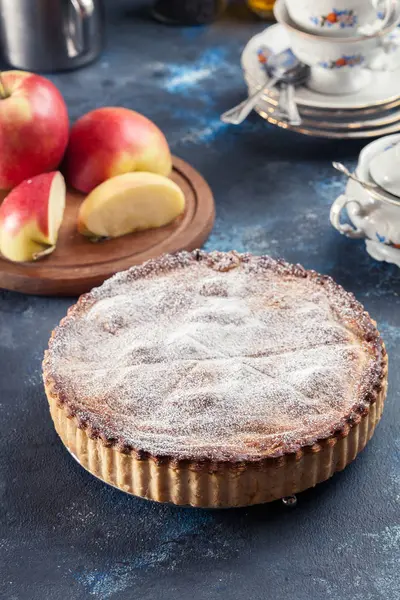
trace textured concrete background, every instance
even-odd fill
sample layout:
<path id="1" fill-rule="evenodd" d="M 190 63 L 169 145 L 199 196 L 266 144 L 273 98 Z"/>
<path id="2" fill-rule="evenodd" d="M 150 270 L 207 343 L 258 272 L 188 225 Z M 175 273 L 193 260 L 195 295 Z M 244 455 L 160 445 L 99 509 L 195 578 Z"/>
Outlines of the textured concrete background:
<path id="1" fill-rule="evenodd" d="M 332 170 L 330 161 L 337 158 L 353 166 L 362 143 L 319 141 L 272 128 L 255 116 L 238 129 L 222 125 L 217 116 L 240 99 L 245 91 L 238 60 L 246 40 L 264 26 L 260 23 L 227 18 L 208 28 L 168 28 L 150 21 L 137 2 L 110 2 L 108 46 L 98 63 L 85 69 L 52 77 L 66 97 L 72 121 L 92 107 L 119 104 L 142 111 L 164 128 L 174 153 L 192 163 L 206 176 L 215 193 L 218 216 L 206 249 L 250 251 L 284 257 L 329 274 L 354 293 L 378 321 L 391 357 L 390 388 L 385 414 L 373 440 L 353 465 L 330 481 L 300 495 L 297 509 L 287 510 L 280 503 L 248 509 L 207 511 L 162 506 L 130 497 L 101 483 L 81 469 L 61 445 L 51 423 L 42 386 L 40 364 L 51 330 L 65 313 L 72 299 L 33 298 L 4 291 L 0 293 L 0 413 L 2 426 L 0 440 L 0 597 L 9 600 L 136 600 L 215 599 L 350 600 L 400 599 L 400 458 L 399 411 L 400 273 L 396 267 L 375 262 L 365 254 L 363 243 L 345 240 L 329 226 L 329 204 L 344 187 L 343 179 Z"/>

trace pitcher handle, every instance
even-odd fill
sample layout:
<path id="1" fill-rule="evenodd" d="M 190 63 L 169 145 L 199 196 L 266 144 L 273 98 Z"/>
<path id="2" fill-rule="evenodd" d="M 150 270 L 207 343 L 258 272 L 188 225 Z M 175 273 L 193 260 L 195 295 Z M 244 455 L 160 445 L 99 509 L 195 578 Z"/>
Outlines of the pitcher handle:
<path id="1" fill-rule="evenodd" d="M 352 226 L 348 224 L 342 223 L 340 218 L 343 209 L 351 202 L 356 203 L 361 209 L 360 203 L 356 200 L 352 199 L 345 195 L 340 195 L 334 202 L 331 207 L 330 214 L 330 221 L 334 228 L 338 230 L 342 234 L 350 238 L 354 238 L 358 239 L 367 237 L 363 229 Z"/>
<path id="2" fill-rule="evenodd" d="M 88 53 L 90 49 L 89 39 L 90 41 L 89 28 L 90 19 L 95 9 L 94 0 L 69 0 L 71 11 L 70 10 L 71 19 L 68 23 L 68 53 L 70 57 Z"/>

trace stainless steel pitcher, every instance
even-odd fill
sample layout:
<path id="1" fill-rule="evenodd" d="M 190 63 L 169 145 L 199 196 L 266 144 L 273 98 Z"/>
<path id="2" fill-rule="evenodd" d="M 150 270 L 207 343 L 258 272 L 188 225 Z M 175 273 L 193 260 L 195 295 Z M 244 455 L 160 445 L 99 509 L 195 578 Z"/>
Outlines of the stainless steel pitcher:
<path id="1" fill-rule="evenodd" d="M 0 47 L 4 60 L 15 68 L 34 71 L 54 71 L 72 69 L 83 65 L 95 59 L 101 50 L 103 38 L 103 11 L 102 0 L 0 0 Z"/>

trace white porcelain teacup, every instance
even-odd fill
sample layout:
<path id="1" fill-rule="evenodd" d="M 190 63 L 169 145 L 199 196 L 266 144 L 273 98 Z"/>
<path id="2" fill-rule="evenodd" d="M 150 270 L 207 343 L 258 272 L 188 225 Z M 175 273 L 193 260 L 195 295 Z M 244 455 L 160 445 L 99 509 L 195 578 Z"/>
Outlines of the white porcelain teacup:
<path id="1" fill-rule="evenodd" d="M 378 10 L 385 14 L 391 9 L 392 0 L 286 0 L 286 5 L 290 16 L 294 23 L 305 30 L 319 35 L 336 36 L 344 37 L 357 35 L 358 28 L 367 25 L 373 24 L 377 19 Z"/>
<path id="2" fill-rule="evenodd" d="M 382 58 L 379 64 L 379 69 L 385 68 L 386 36 L 395 28 L 399 17 L 399 9 L 385 28 L 369 37 L 362 36 L 342 38 L 327 37 L 311 34 L 300 29 L 292 21 L 285 4 L 285 0 L 277 0 L 274 7 L 275 18 L 287 30 L 292 51 L 302 61 L 311 67 L 311 76 L 307 83 L 308 87 L 319 93 L 341 95 L 354 93 L 372 83 L 371 69 L 378 58 Z"/>

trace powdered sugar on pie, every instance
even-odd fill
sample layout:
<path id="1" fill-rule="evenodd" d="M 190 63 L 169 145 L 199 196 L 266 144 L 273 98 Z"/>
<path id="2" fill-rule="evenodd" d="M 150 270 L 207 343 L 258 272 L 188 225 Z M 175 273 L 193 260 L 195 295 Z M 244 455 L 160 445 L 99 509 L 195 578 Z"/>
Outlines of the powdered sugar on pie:
<path id="1" fill-rule="evenodd" d="M 123 446 L 161 456 L 198 459 L 249 460 L 290 451 L 330 434 L 341 426 L 351 413 L 368 404 L 367 390 L 379 375 L 380 344 L 377 332 L 368 316 L 354 298 L 330 279 L 269 258 L 246 255 L 196 252 L 164 257 L 117 275 L 81 299 L 54 333 L 45 362 L 46 368 L 60 393 L 60 400 L 69 404 L 70 410 L 92 434 L 119 441 Z"/>

